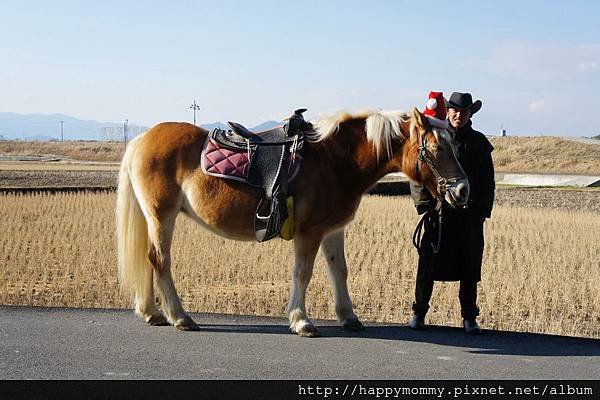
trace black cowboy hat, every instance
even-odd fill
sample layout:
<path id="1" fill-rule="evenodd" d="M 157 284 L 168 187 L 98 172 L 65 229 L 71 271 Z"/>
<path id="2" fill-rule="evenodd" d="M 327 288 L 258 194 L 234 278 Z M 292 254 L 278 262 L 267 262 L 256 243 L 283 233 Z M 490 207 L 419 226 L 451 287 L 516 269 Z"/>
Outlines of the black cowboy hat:
<path id="1" fill-rule="evenodd" d="M 474 114 L 479 111 L 482 105 L 481 100 L 472 101 L 472 97 L 470 93 L 453 92 L 450 97 L 446 102 L 446 108 L 463 109 L 470 109 L 473 115 Z"/>

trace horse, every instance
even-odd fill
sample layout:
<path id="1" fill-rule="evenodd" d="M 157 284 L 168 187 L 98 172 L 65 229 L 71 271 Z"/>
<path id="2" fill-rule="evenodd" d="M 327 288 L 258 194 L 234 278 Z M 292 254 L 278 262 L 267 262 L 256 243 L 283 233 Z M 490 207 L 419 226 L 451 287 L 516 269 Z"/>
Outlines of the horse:
<path id="1" fill-rule="evenodd" d="M 454 153 L 451 136 L 448 131 L 432 126 L 424 114 L 414 108 L 411 114 L 398 111 L 365 112 L 352 115 L 345 112 L 322 118 L 311 124 L 302 151 L 303 162 L 299 172 L 289 185 L 288 193 L 294 197 L 295 230 L 293 240 L 294 264 L 291 276 L 291 291 L 287 312 L 291 332 L 308 337 L 319 336 L 319 331 L 308 317 L 305 306 L 306 291 L 312 275 L 315 258 L 320 247 L 326 260 L 328 276 L 334 290 L 334 304 L 337 320 L 343 329 L 351 331 L 363 330 L 364 326 L 355 313 L 347 285 L 348 270 L 344 252 L 344 228 L 353 218 L 364 193 L 386 174 L 403 171 L 408 177 L 423 184 L 434 195 L 446 199 L 453 207 L 466 204 L 469 189 L 468 180 Z M 134 301 L 135 313 L 151 325 L 172 325 L 181 330 L 195 330 L 200 328 L 184 310 L 172 279 L 170 251 L 176 217 L 181 212 L 212 232 L 223 237 L 243 241 L 255 240 L 254 213 L 262 195 L 261 190 L 241 183 L 205 175 L 200 168 L 200 153 L 209 131 L 190 123 L 162 122 L 129 142 L 119 170 L 116 212 L 119 281 L 122 291 L 129 294 Z M 153 276 L 160 299 L 160 310 L 154 295 Z"/>

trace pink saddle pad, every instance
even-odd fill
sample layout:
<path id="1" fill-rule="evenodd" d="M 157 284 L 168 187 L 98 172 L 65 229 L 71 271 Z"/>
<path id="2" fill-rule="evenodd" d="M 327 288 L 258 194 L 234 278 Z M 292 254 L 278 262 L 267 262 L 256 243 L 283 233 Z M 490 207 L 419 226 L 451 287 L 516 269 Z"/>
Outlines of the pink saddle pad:
<path id="1" fill-rule="evenodd" d="M 211 139 L 207 138 L 201 157 L 201 167 L 204 173 L 208 175 L 231 179 L 246 182 L 250 160 L 249 155 L 247 151 L 242 151 L 229 149 L 222 147 L 217 143 Z"/>

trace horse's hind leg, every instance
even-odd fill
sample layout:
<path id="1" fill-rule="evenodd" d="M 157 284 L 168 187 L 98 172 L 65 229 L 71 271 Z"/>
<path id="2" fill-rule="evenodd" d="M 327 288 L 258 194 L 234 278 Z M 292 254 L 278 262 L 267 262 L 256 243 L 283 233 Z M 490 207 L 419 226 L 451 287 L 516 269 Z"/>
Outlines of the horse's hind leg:
<path id="1" fill-rule="evenodd" d="M 156 220 L 148 223 L 148 230 L 150 242 L 149 258 L 154 268 L 159 295 L 161 299 L 161 307 L 169 322 L 177 328 L 181 330 L 193 330 L 197 329 L 196 323 L 185 312 L 175 288 L 171 274 L 171 256 L 170 251 L 177 212 L 174 212 L 158 221 Z"/>
<path id="2" fill-rule="evenodd" d="M 148 270 L 144 277 L 140 277 L 139 291 L 136 291 L 135 296 L 135 311 L 137 315 L 141 317 L 149 324 L 155 326 L 160 326 L 169 325 L 167 320 L 157 307 L 154 296 L 153 283 L 153 272 L 149 267 Z"/>
<path id="3" fill-rule="evenodd" d="M 338 321 L 344 329 L 352 331 L 364 330 L 364 327 L 354 312 L 352 302 L 348 291 L 347 282 L 348 271 L 344 251 L 344 230 L 342 229 L 326 236 L 323 240 L 321 246 L 324 255 L 326 259 L 328 276 L 334 291 L 334 298 L 335 310 Z"/>
<path id="4" fill-rule="evenodd" d="M 308 318 L 305 305 L 305 299 L 306 291 L 312 275 L 314 262 L 322 236 L 299 235 L 294 238 L 295 265 L 292 274 L 292 282 L 290 298 L 288 309 L 288 315 L 290 323 L 290 330 L 302 336 L 315 337 L 320 335 L 317 329 Z"/>

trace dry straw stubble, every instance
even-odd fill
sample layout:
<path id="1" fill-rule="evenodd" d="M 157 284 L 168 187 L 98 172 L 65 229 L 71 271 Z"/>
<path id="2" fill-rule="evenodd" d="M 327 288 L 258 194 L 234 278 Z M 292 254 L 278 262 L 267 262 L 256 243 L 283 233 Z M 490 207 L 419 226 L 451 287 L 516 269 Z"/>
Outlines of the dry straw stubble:
<path id="1" fill-rule="evenodd" d="M 600 235 L 600 215 L 590 212 L 497 206 L 492 219 L 487 222 L 483 277 L 480 289 L 481 324 L 486 328 L 592 337 L 600 338 L 600 250 L 596 240 Z M 130 304 L 119 296 L 116 274 L 114 211 L 115 197 L 113 193 L 91 194 L 68 194 L 0 195 L 0 248 L 3 267 L 0 271 L 0 304 L 87 307 L 126 307 Z M 283 316 L 288 298 L 292 260 L 291 243 L 277 240 L 262 244 L 233 242 L 210 234 L 182 215 L 178 220 L 173 249 L 174 275 L 179 292 L 188 311 L 198 311 Z M 404 322 L 409 318 L 416 270 L 417 256 L 410 239 L 417 217 L 409 198 L 366 196 L 346 235 L 346 253 L 349 266 L 349 287 L 359 316 L 368 321 Z M 458 326 L 460 322 L 456 283 L 437 283 L 427 321 L 433 324 Z M 331 291 L 322 257 L 319 257 L 306 301 L 311 317 L 334 318 Z"/>

